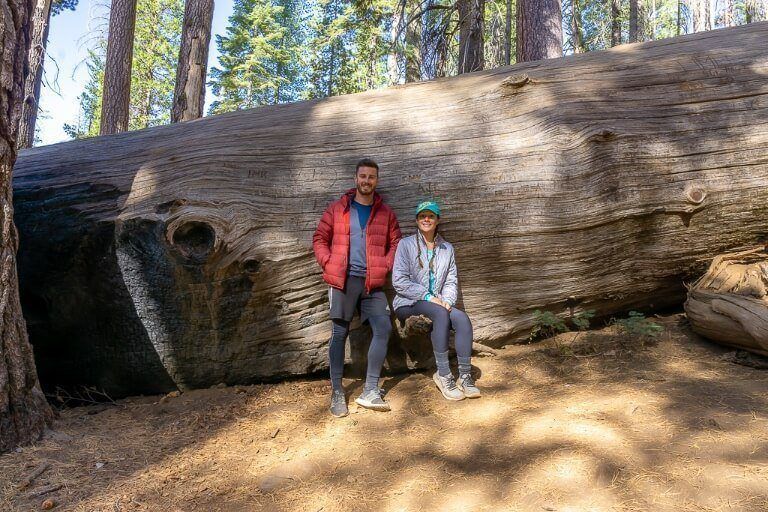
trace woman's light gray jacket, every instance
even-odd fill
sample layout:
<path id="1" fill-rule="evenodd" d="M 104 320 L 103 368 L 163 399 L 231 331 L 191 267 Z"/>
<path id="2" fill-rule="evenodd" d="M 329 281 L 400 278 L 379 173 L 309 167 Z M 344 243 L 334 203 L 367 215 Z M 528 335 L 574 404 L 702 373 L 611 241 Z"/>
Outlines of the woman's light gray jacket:
<path id="1" fill-rule="evenodd" d="M 420 232 L 402 239 L 397 246 L 392 274 L 392 281 L 396 294 L 392 304 L 394 309 L 405 306 L 409 306 L 423 299 L 428 292 L 429 282 L 429 262 L 427 258 L 426 242 Z M 433 294 L 453 305 L 457 302 L 458 295 L 458 279 L 453 246 L 437 234 L 433 265 L 435 280 Z M 416 237 L 420 237 L 420 255 Z M 417 256 L 421 259 L 422 264 L 420 267 Z"/>

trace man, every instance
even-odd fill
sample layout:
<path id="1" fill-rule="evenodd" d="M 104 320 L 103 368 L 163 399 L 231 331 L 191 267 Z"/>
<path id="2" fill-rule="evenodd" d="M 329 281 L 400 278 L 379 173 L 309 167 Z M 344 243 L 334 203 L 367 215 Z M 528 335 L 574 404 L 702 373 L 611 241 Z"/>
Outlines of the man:
<path id="1" fill-rule="evenodd" d="M 386 355 L 391 326 L 389 305 L 382 289 L 393 266 L 395 251 L 401 235 L 396 216 L 375 190 L 378 183 L 379 166 L 373 160 L 364 159 L 357 163 L 355 174 L 355 188 L 349 190 L 338 200 L 330 204 L 322 216 L 313 238 L 315 256 L 323 271 L 323 278 L 329 285 L 330 315 L 332 322 L 332 334 L 329 346 L 330 373 L 332 388 L 330 412 L 337 417 L 347 416 L 348 412 L 342 381 L 346 338 L 353 315 L 358 309 L 362 323 L 369 322 L 373 335 L 368 354 L 366 381 L 363 390 L 356 403 L 369 409 L 389 411 L 389 405 L 382 397 L 378 384 L 382 366 Z"/>

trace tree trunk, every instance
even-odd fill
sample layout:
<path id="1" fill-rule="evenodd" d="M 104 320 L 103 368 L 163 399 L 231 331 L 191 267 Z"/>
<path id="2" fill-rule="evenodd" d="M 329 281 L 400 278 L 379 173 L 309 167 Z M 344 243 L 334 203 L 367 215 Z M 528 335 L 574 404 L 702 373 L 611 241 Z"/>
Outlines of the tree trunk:
<path id="1" fill-rule="evenodd" d="M 559 0 L 517 0 L 516 33 L 517 40 L 516 55 L 517 62 L 526 62 L 559 57 L 563 56 L 562 49 L 563 36 L 562 31 L 562 16 Z"/>
<path id="2" fill-rule="evenodd" d="M 694 283 L 689 291 L 685 309 L 690 323 L 694 331 L 714 341 L 760 354 L 768 357 L 768 252 L 762 247 L 738 253 L 721 255 L 715 258 L 706 274 Z"/>
<path id="3" fill-rule="evenodd" d="M 726 0 L 726 6 L 724 16 L 724 23 L 726 27 L 731 27 L 735 25 L 734 18 L 734 0 Z"/>
<path id="4" fill-rule="evenodd" d="M 579 7 L 579 0 L 571 0 L 571 10 L 572 14 L 571 19 L 571 23 L 572 43 L 575 54 L 583 53 L 584 51 L 582 39 L 581 24 L 581 13 Z"/>
<path id="5" fill-rule="evenodd" d="M 3 0 L 0 18 L 0 29 L 3 35 L 0 65 L 0 103 L 2 107 L 0 114 L 0 453 L 7 451 L 18 445 L 27 444 L 39 440 L 47 423 L 51 418 L 51 413 L 39 384 L 31 345 L 28 340 L 25 321 L 20 307 L 16 257 L 18 242 L 18 233 L 14 224 L 11 180 L 16 154 L 18 127 L 24 90 L 25 66 L 30 46 L 29 18 L 34 3 Z"/>
<path id="6" fill-rule="evenodd" d="M 397 7 L 393 12 L 390 30 L 390 38 L 392 42 L 390 48 L 387 58 L 387 65 L 389 81 L 389 85 L 395 85 L 401 83 L 401 70 L 403 66 L 404 58 L 404 46 L 402 42 L 402 35 L 405 30 L 404 25 L 407 19 L 406 9 L 405 11 L 406 4 L 405 0 L 399 0 Z"/>
<path id="7" fill-rule="evenodd" d="M 37 0 L 30 21 L 31 44 L 28 59 L 28 70 L 24 82 L 24 92 L 17 144 L 19 149 L 32 147 L 34 143 L 36 120 L 39 108 L 39 102 L 44 60 L 49 28 L 51 9 L 51 0 Z"/>
<path id="8" fill-rule="evenodd" d="M 459 24 L 459 45 L 458 70 L 459 74 L 482 70 L 484 66 L 484 20 L 485 0 L 458 0 Z"/>
<path id="9" fill-rule="evenodd" d="M 405 37 L 406 73 L 405 80 L 407 83 L 414 82 L 421 80 L 421 66 L 422 62 L 421 41 L 422 26 L 421 15 L 409 21 L 405 29 Z M 421 2 L 416 2 L 410 9 L 413 13 L 418 13 L 421 8 Z"/>
<path id="10" fill-rule="evenodd" d="M 698 32 L 705 31 L 710 29 L 709 16 L 709 0 L 693 0 L 693 28 L 694 32 Z"/>
<path id="11" fill-rule="evenodd" d="M 621 0 L 611 0 L 611 46 L 613 47 L 622 44 L 621 35 L 621 27 L 620 20 L 621 4 Z"/>
<path id="12" fill-rule="evenodd" d="M 638 0 L 630 0 L 629 30 L 629 42 L 633 43 L 638 41 Z"/>
<path id="13" fill-rule="evenodd" d="M 104 135 L 122 132 L 128 130 L 133 45 L 136 10 L 136 0 L 113 0 L 111 8 L 107 52 L 105 66 L 100 128 L 100 134 Z"/>
<path id="14" fill-rule="evenodd" d="M 632 49 L 589 53 L 353 95 L 253 109 L 109 137 L 100 137 L 25 150 L 18 160 L 15 187 L 21 242 L 19 254 L 22 296 L 44 383 L 65 384 L 77 379 L 118 394 L 157 391 L 166 386 L 205 387 L 219 382 L 236 383 L 316 371 L 327 367 L 328 313 L 327 291 L 311 249 L 311 236 L 326 205 L 352 186 L 353 165 L 364 154 L 382 163 L 381 192 L 398 216 L 405 234 L 414 233 L 413 206 L 425 197 L 440 197 L 444 212 L 440 231 L 455 247 L 463 301 L 478 343 L 495 346 L 529 336 L 536 309 L 563 315 L 589 309 L 604 318 L 632 309 L 650 310 L 684 303 L 687 283 L 704 272 L 707 261 L 722 251 L 751 246 L 768 232 L 768 175 L 767 84 L 761 68 L 767 56 L 768 24 L 755 24 L 675 39 L 638 44 Z M 392 338 L 390 357 L 413 349 Z"/>
<path id="15" fill-rule="evenodd" d="M 205 85 L 207 73 L 208 52 L 211 34 L 211 27 L 214 8 L 214 0 L 186 0 L 181 42 L 171 117 L 172 122 L 186 121 L 202 117 L 205 103 Z"/>
<path id="16" fill-rule="evenodd" d="M 506 8 L 505 31 L 505 65 L 511 65 L 512 32 L 512 0 L 506 0 Z"/>

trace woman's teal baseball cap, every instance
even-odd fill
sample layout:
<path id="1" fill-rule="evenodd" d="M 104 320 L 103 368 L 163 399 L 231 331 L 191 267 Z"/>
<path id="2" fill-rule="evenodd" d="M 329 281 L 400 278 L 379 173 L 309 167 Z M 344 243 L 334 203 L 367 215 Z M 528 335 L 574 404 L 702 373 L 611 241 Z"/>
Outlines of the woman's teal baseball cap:
<path id="1" fill-rule="evenodd" d="M 436 202 L 432 201 L 422 201 L 416 208 L 415 214 L 416 216 L 423 211 L 427 210 L 432 212 L 439 217 L 441 215 L 441 211 L 439 206 Z"/>

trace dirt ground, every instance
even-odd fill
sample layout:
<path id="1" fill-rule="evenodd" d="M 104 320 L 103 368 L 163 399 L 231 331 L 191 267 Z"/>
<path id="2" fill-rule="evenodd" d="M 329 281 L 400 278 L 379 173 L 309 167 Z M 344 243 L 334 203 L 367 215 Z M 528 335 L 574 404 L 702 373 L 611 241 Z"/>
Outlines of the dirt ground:
<path id="1" fill-rule="evenodd" d="M 47 497 L 57 502 L 54 510 L 93 511 L 419 511 L 768 511 L 768 372 L 726 361 L 728 350 L 706 342 L 689 332 L 682 314 L 657 319 L 666 329 L 658 341 L 649 343 L 619 335 L 611 327 L 578 335 L 570 333 L 539 343 L 506 347 L 498 356 L 473 359 L 484 398 L 450 403 L 439 396 L 428 373 L 403 374 L 383 381 L 393 411 L 383 414 L 352 407 L 350 416 L 336 420 L 327 413 L 329 387 L 325 380 L 301 380 L 274 384 L 191 391 L 176 397 L 143 397 L 124 399 L 111 406 L 74 407 L 62 411 L 53 431 L 39 444 L 0 457 L 0 510 L 7 511 L 39 510 Z M 18 485 L 45 462 L 50 466 L 25 489 Z M 351 401 L 360 392 L 360 381 L 344 380 Z M 51 484 L 61 488 L 41 496 L 27 497 Z"/>

